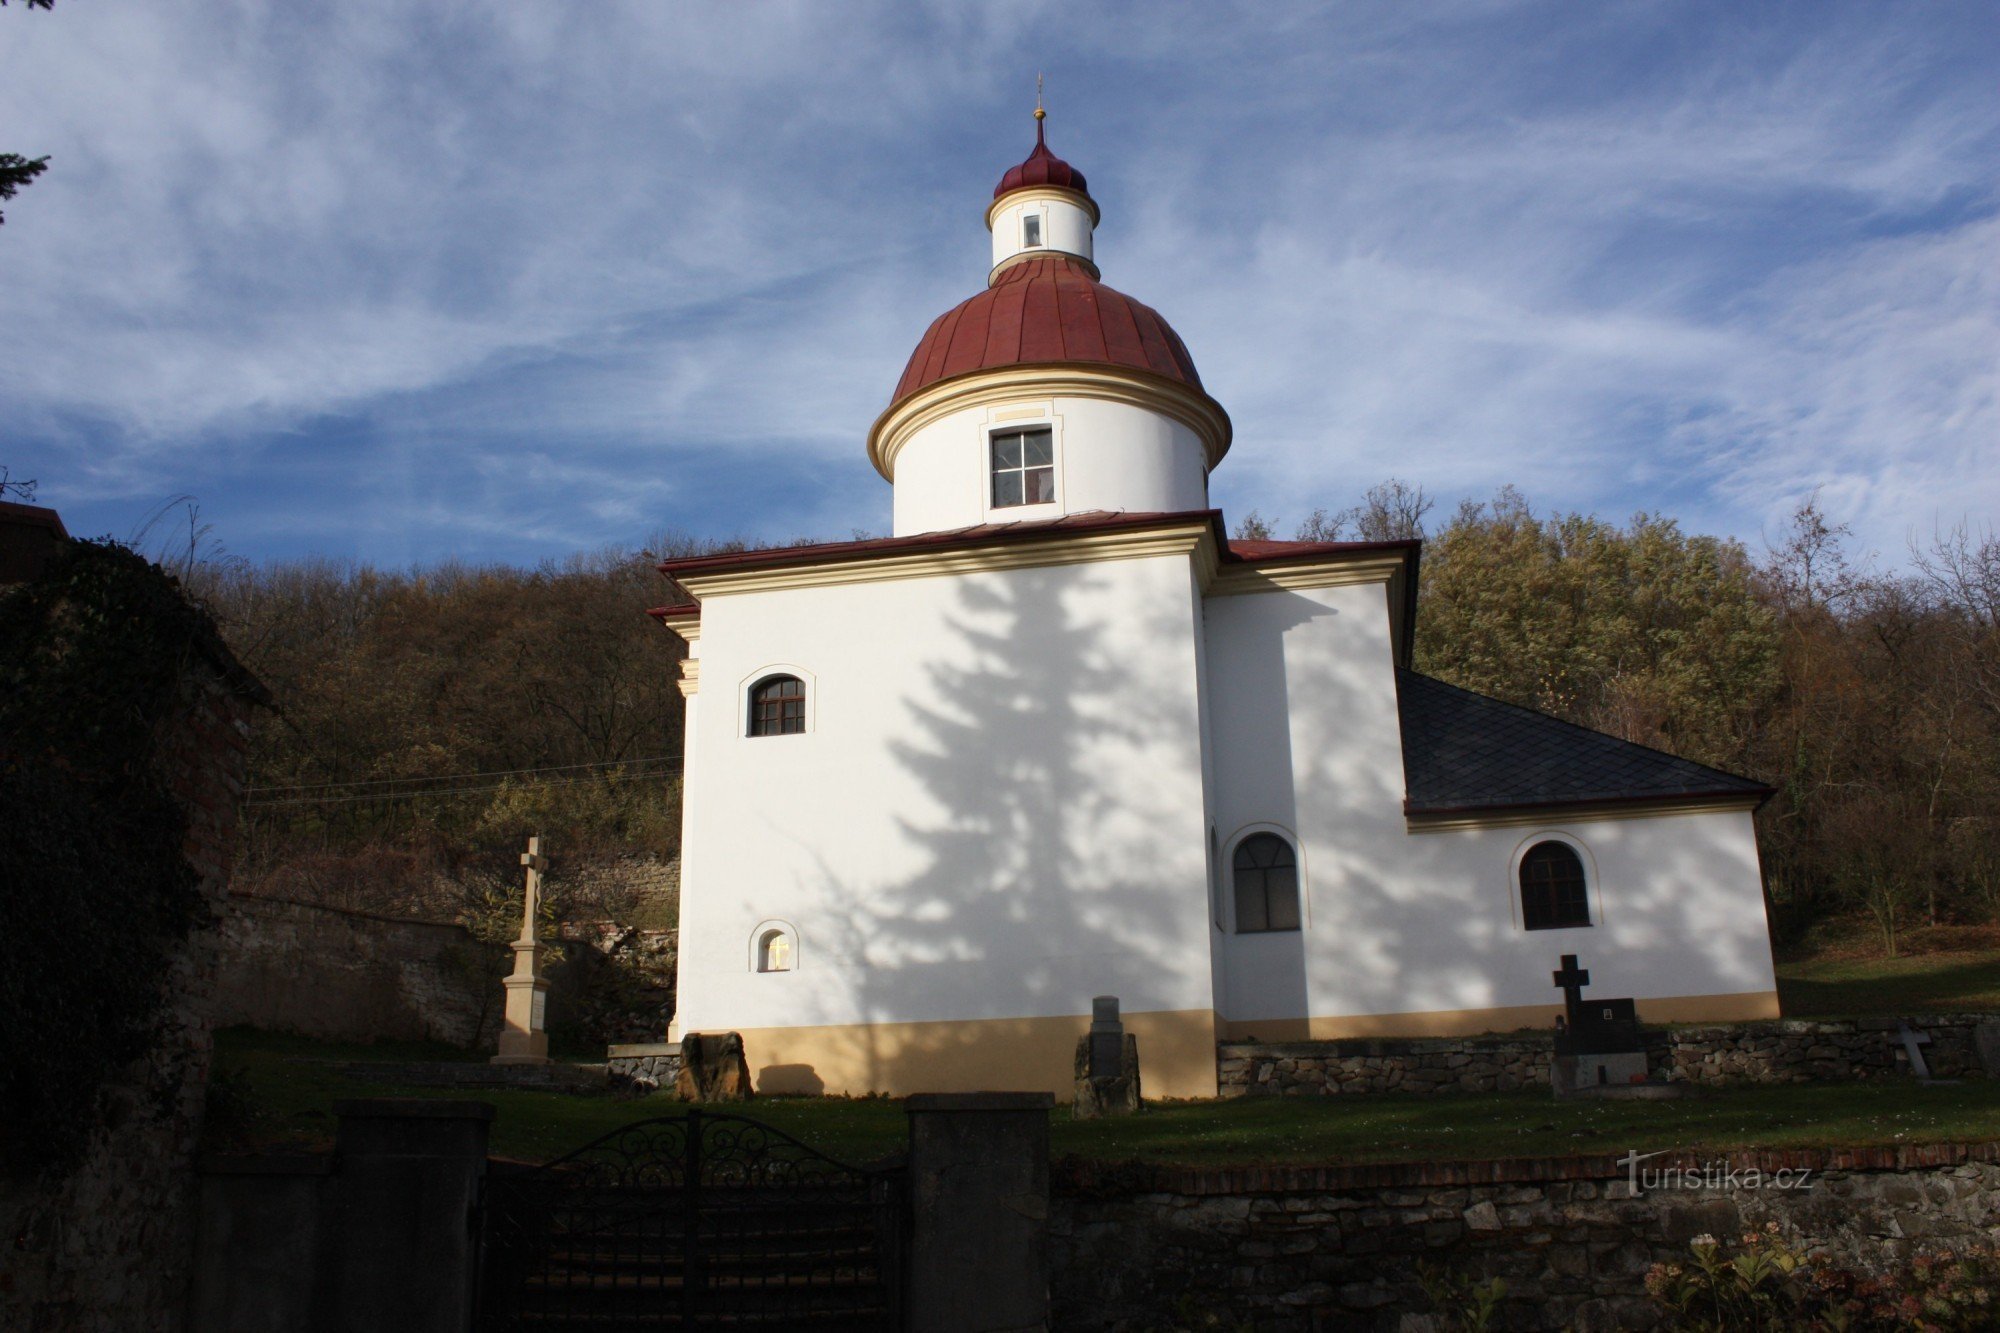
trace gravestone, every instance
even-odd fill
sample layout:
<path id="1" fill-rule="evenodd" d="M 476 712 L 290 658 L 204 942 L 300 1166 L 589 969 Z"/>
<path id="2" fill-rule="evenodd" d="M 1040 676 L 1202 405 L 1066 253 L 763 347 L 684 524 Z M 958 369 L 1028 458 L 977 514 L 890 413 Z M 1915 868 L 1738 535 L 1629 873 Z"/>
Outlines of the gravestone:
<path id="1" fill-rule="evenodd" d="M 1086 1119 L 1134 1114 L 1141 1108 L 1140 1081 L 1136 1037 L 1124 1031 L 1119 1016 L 1119 1002 L 1114 995 L 1093 998 L 1093 1019 L 1088 1033 L 1079 1039 L 1075 1059 L 1075 1099 L 1072 1110 L 1073 1118 Z"/>
<path id="2" fill-rule="evenodd" d="M 681 1042 L 681 1066 L 675 1080 L 675 1096 L 683 1101 L 702 1103 L 747 1101 L 754 1095 L 741 1033 L 730 1032 L 708 1034 L 692 1033 L 684 1035 Z"/>
<path id="3" fill-rule="evenodd" d="M 1579 967 L 1576 955 L 1562 955 L 1560 969 L 1553 974 L 1553 984 L 1564 992 L 1565 1012 L 1558 1020 L 1550 1076 L 1556 1096 L 1563 1097 L 1589 1089 L 1627 1086 L 1647 1083 L 1648 1063 L 1643 1031 L 1632 998 L 1584 1000 L 1581 990 L 1591 982 L 1588 970 Z"/>

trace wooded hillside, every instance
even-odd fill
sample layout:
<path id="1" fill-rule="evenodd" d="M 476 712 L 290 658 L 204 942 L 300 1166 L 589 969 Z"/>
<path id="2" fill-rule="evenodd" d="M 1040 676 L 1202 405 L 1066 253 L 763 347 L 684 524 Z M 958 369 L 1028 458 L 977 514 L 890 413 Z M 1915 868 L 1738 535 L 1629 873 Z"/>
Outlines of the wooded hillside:
<path id="1" fill-rule="evenodd" d="M 1994 923 L 2000 911 L 2000 539 L 1949 532 L 1916 553 L 1906 573 L 1875 573 L 1811 504 L 1767 553 L 1683 532 L 1672 519 L 1642 513 L 1623 525 L 1580 514 L 1539 514 L 1514 490 L 1465 506 L 1427 533 L 1431 505 L 1421 491 L 1389 482 L 1343 514 L 1314 513 L 1298 536 L 1426 536 L 1416 653 L 1419 669 L 1476 690 L 1769 782 L 1779 791 L 1761 815 L 1766 874 L 1781 935 L 1831 915 L 1869 914 L 1887 946 L 1916 922 Z M 190 576 L 241 656 L 278 697 L 283 713 L 255 741 L 252 842 L 240 883 L 381 910 L 479 912 L 481 901 L 429 902 L 440 871 L 490 867 L 480 901 L 503 893 L 520 838 L 539 830 L 570 852 L 671 858 L 677 849 L 681 699 L 674 682 L 678 642 L 641 613 L 666 597 L 654 561 L 703 547 L 680 540 L 646 552 L 614 550 L 530 569 L 450 565 L 402 574 L 331 561 L 195 569 Z M 1237 535 L 1273 536 L 1252 514 Z"/>

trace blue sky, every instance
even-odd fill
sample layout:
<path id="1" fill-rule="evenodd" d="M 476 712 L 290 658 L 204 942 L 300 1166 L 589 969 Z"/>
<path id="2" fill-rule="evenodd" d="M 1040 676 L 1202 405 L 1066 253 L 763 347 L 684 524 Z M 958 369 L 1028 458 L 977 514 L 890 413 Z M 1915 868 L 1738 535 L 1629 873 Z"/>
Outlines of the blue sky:
<path id="1" fill-rule="evenodd" d="M 1031 146 L 1034 72 L 1048 73 L 1051 145 L 1086 172 L 1104 213 L 1097 251 L 1107 280 L 1170 318 L 1237 427 L 1213 497 L 1235 516 L 1254 506 L 1285 533 L 1317 503 L 1338 508 L 1392 474 L 1453 502 L 1513 482 L 1540 508 L 1662 512 L 1757 545 L 1812 491 L 1891 565 L 1938 522 L 2000 520 L 2000 24 L 1990 3 L 1141 5 L 999 4 L 505 5 L 364 0 L 332 5 L 63 0 L 52 13 L 0 10 L 0 149 L 51 155 L 51 171 L 8 205 L 0 239 L 0 458 L 80 533 L 126 535 L 168 496 L 191 494 L 228 549 L 254 559 L 324 553 L 398 564 L 448 557 L 528 562 L 674 530 L 783 538 L 887 529 L 889 491 L 864 460 L 863 439 L 930 318 L 983 285 L 991 184 Z"/>

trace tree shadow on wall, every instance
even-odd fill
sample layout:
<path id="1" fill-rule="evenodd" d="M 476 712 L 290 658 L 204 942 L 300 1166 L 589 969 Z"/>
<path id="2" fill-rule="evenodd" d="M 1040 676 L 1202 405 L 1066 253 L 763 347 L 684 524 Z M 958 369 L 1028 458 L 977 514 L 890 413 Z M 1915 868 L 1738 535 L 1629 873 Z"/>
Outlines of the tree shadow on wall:
<path id="1" fill-rule="evenodd" d="M 836 955 L 850 959 L 854 1010 L 868 1017 L 853 1053 L 875 1087 L 1062 1088 L 1093 994 L 1119 994 L 1128 1012 L 1165 1006 L 1159 996 L 1207 994 L 1209 911 L 1194 682 L 1192 604 L 1164 602 L 1158 615 L 1137 615 L 1098 568 L 1072 565 L 961 579 L 947 624 L 958 651 L 942 653 L 902 705 L 910 730 L 889 748 L 920 794 L 892 823 L 917 869 L 876 883 L 844 882 L 833 896 L 847 906 L 829 926 Z"/>

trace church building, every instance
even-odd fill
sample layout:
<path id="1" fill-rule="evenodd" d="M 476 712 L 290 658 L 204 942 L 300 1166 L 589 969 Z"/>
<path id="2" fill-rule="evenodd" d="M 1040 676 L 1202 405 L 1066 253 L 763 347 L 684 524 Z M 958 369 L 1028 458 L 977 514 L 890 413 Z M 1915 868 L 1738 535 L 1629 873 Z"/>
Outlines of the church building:
<path id="1" fill-rule="evenodd" d="M 1549 980 L 1562 954 L 1580 954 L 1602 992 L 1633 996 L 1648 1023 L 1769 1018 L 1778 1012 L 1753 817 L 1764 786 L 1463 690 L 1412 671 L 1420 543 L 1232 541 L 1207 485 L 1233 445 L 1230 416 L 1206 391 L 1184 342 L 1155 310 L 1101 283 L 1092 236 L 1101 216 L 1081 173 L 1047 149 L 1039 110 L 1035 151 L 1002 177 L 984 214 L 992 252 L 985 288 L 940 316 L 922 337 L 866 441 L 867 460 L 894 489 L 891 537 L 669 560 L 660 567 L 687 596 L 653 614 L 688 643 L 677 1039 L 683 1032 L 740 1032 L 760 1092 L 1071 1091 L 1073 1054 L 1097 995 L 1118 996 L 1150 1097 L 1214 1096 L 1218 1041 L 1466 1034 L 1550 1026 L 1562 1006 Z"/>

